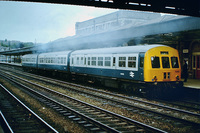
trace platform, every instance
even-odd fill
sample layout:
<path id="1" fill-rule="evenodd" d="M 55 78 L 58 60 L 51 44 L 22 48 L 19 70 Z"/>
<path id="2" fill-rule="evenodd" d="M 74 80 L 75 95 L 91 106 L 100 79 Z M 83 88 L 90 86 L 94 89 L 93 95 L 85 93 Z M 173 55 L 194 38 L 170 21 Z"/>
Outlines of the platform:
<path id="1" fill-rule="evenodd" d="M 200 79 L 188 79 L 187 82 L 183 82 L 184 86 L 185 87 L 197 89 L 200 89 Z M 183 78 L 182 81 L 184 81 Z"/>

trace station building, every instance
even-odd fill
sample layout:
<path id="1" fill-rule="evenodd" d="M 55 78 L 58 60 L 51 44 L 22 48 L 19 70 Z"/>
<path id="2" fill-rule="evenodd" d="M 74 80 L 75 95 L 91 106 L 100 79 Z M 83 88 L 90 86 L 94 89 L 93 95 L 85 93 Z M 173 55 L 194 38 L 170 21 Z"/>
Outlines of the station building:
<path id="1" fill-rule="evenodd" d="M 138 26 L 148 22 L 149 21 L 154 20 L 161 17 L 161 14 L 157 13 L 155 13 L 136 11 L 133 14 L 133 11 L 119 11 L 112 13 L 102 16 L 92 19 L 82 22 L 77 22 L 75 26 L 76 34 L 77 35 L 83 35 L 83 36 L 87 35 L 96 34 L 104 32 L 107 32 L 111 30 L 116 30 L 120 28 L 124 28 L 131 25 L 132 26 Z"/>

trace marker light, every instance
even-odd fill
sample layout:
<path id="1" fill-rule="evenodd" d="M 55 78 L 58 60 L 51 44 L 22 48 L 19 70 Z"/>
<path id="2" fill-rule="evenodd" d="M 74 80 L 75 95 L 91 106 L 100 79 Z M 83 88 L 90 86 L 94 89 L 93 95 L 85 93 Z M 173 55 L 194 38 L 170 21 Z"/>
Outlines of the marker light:
<path id="1" fill-rule="evenodd" d="M 179 81 L 179 77 L 180 76 L 176 75 L 176 81 Z"/>

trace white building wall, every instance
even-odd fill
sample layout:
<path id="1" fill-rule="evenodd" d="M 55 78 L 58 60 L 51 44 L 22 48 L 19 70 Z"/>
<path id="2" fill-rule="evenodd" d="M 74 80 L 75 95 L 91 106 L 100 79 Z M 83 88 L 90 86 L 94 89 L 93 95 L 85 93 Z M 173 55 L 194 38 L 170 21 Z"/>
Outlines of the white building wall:
<path id="1" fill-rule="evenodd" d="M 120 28 L 122 28 L 128 25 L 137 26 L 141 25 L 141 24 L 145 23 L 149 20 L 155 19 L 159 17 L 161 17 L 161 15 L 157 13 L 150 13 L 134 11 L 119 11 L 109 14 L 96 18 L 82 22 L 77 22 L 76 25 L 76 35 L 86 35 L 95 34 L 108 31 L 110 30 L 114 30 Z"/>

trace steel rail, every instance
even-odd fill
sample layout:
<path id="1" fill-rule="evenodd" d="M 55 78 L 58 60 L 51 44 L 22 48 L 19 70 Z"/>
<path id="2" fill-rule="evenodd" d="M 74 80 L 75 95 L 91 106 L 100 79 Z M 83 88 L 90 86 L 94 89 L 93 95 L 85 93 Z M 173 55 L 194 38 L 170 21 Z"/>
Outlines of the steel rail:
<path id="1" fill-rule="evenodd" d="M 0 118 L 1 116 L 0 121 L 2 122 L 0 122 L 2 126 L 2 128 L 3 128 L 5 132 L 10 133 L 14 133 L 12 129 L 6 119 L 0 109 Z"/>
<path id="2" fill-rule="evenodd" d="M 1 84 L 0 83 L 0 87 L 3 89 L 11 96 L 21 105 L 27 110 L 29 111 L 27 112 L 29 112 L 39 120 L 48 128 L 52 131 L 56 133 L 57 133 L 59 132 L 55 129 L 45 121 L 39 116 L 28 107 L 15 96 L 6 88 Z"/>

